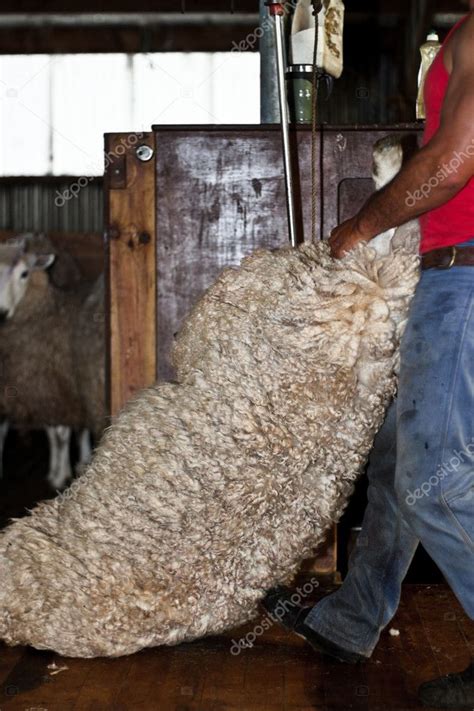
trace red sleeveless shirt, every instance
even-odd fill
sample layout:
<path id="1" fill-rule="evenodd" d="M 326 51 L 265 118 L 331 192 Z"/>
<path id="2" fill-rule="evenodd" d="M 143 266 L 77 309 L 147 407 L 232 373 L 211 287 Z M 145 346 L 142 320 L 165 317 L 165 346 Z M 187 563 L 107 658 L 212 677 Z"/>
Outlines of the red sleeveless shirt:
<path id="1" fill-rule="evenodd" d="M 422 236 L 420 249 L 422 253 L 442 247 L 455 245 L 474 238 L 474 177 L 457 195 L 445 204 L 427 213 L 420 218 Z M 423 141 L 423 145 L 429 142 L 438 130 L 440 125 L 441 113 L 450 78 L 444 63 L 444 46 L 449 38 L 469 16 L 468 15 L 455 25 L 447 37 L 426 78 L 425 89 L 426 123 Z M 465 160 L 474 154 L 474 117 L 473 120 L 473 142 L 465 149 L 470 152 L 461 151 L 457 154 L 453 152 L 453 160 L 448 162 L 448 169 L 440 165 L 440 171 L 437 176 L 433 176 L 432 182 L 444 180 L 442 169 L 445 175 L 459 165 L 459 161 Z"/>

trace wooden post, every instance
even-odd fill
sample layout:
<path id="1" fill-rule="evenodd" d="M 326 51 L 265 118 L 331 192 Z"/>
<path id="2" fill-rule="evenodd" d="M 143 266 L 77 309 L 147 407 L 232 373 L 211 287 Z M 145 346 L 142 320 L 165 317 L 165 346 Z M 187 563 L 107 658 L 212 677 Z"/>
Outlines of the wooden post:
<path id="1" fill-rule="evenodd" d="M 156 223 L 155 194 L 155 149 L 153 133 L 135 134 L 105 134 L 105 222 L 106 226 L 108 326 L 107 349 L 107 388 L 109 411 L 113 417 L 137 391 L 155 382 L 157 369 L 156 296 Z"/>

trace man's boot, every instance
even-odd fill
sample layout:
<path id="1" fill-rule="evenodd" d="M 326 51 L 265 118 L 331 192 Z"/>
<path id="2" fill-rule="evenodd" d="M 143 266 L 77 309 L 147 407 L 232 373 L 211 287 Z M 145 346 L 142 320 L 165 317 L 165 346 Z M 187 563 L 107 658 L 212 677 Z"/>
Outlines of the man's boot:
<path id="1" fill-rule="evenodd" d="M 454 673 L 422 684 L 419 689 L 419 697 L 424 706 L 445 709 L 474 709 L 474 661 L 470 665 L 464 672 Z"/>
<path id="2" fill-rule="evenodd" d="M 305 618 L 311 612 L 312 607 L 303 607 L 294 603 L 291 599 L 293 594 L 289 588 L 279 587 L 270 590 L 262 601 L 262 606 L 270 615 L 273 620 L 280 623 L 286 629 L 295 633 L 309 643 L 314 650 L 342 662 L 353 664 L 368 660 L 365 656 L 346 650 L 317 633 L 305 624 Z"/>

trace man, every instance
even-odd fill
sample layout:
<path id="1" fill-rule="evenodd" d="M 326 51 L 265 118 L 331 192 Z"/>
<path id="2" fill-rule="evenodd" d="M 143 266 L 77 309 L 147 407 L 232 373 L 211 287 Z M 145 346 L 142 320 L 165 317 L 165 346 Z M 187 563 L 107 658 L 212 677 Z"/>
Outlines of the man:
<path id="1" fill-rule="evenodd" d="M 271 591 L 263 603 L 269 611 L 286 610 L 281 623 L 305 638 L 316 649 L 348 663 L 370 658 L 382 631 L 398 608 L 402 583 L 420 541 L 438 565 L 470 618 L 474 617 L 474 81 L 474 0 L 470 0 L 470 14 L 451 31 L 426 80 L 427 121 L 423 147 L 388 186 L 374 195 L 357 215 L 334 230 L 329 241 L 333 256 L 339 258 L 352 248 L 391 228 L 421 216 L 423 268 L 401 349 L 401 364 L 398 395 L 375 442 L 369 465 L 368 505 L 359 539 L 343 586 L 312 608 L 297 608 L 287 605 L 290 593 L 282 589 Z M 422 685 L 419 696 L 425 705 L 442 708 L 474 708 L 474 662 L 466 670 Z"/>

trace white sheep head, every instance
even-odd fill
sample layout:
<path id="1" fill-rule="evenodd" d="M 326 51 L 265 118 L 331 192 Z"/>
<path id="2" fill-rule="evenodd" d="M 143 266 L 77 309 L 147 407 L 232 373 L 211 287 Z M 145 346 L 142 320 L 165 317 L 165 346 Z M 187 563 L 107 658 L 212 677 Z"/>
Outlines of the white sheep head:
<path id="1" fill-rule="evenodd" d="M 27 291 L 32 272 L 47 270 L 55 260 L 55 254 L 39 253 L 27 250 L 33 235 L 19 235 L 5 243 L 0 244 L 0 323 L 12 318 Z"/>
<path id="2" fill-rule="evenodd" d="M 417 139 L 415 135 L 392 134 L 383 137 L 374 144 L 373 151 L 373 160 L 372 175 L 376 190 L 379 190 L 392 181 L 402 167 L 403 164 L 412 157 L 417 150 Z"/>

